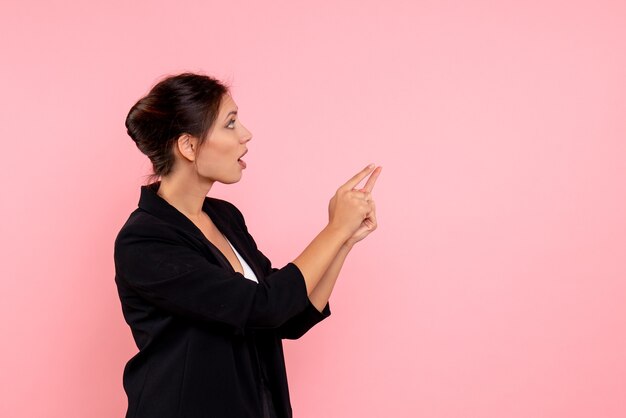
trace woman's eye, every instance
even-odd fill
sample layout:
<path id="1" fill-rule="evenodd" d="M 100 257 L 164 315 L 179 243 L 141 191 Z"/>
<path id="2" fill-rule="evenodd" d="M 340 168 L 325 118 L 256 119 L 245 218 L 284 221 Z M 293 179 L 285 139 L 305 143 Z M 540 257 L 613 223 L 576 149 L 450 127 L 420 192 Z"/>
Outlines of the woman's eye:
<path id="1" fill-rule="evenodd" d="M 235 119 L 231 119 L 228 125 L 227 126 L 227 127 L 232 128 L 234 128 L 234 126 L 231 127 L 232 123 L 233 125 L 235 121 Z"/>

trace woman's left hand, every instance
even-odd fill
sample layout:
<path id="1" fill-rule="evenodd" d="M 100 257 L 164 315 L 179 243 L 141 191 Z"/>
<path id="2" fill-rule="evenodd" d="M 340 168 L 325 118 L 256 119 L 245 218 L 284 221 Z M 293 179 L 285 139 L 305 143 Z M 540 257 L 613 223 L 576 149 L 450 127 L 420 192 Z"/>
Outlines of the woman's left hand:
<path id="1" fill-rule="evenodd" d="M 343 244 L 351 248 L 356 243 L 360 241 L 366 237 L 377 228 L 375 203 L 372 198 L 371 203 L 372 209 L 367 216 L 362 222 L 360 226 L 348 240 Z M 382 169 L 379 165 L 372 173 L 365 185 L 360 191 L 365 192 L 371 200 L 371 192 L 378 177 Z"/>

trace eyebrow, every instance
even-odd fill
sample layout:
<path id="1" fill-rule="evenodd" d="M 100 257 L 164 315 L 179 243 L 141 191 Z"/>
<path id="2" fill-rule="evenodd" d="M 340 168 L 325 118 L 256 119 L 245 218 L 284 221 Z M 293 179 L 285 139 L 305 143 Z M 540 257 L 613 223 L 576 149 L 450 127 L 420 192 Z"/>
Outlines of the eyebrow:
<path id="1" fill-rule="evenodd" d="M 231 111 L 226 115 L 225 120 L 229 118 L 228 117 L 232 114 L 237 115 L 237 110 L 233 110 L 235 111 Z"/>

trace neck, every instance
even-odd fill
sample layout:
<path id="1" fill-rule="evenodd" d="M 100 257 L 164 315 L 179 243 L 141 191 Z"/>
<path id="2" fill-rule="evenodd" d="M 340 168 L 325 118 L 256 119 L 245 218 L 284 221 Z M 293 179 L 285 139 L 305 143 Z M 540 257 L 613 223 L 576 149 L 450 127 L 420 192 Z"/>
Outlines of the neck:
<path id="1" fill-rule="evenodd" d="M 192 220 L 198 220 L 203 217 L 206 216 L 202 210 L 203 205 L 205 198 L 210 190 L 213 182 L 207 183 L 201 183 L 196 180 L 182 179 L 175 176 L 170 176 L 166 177 L 162 177 L 160 185 L 157 194 L 165 200 L 179 211 Z"/>

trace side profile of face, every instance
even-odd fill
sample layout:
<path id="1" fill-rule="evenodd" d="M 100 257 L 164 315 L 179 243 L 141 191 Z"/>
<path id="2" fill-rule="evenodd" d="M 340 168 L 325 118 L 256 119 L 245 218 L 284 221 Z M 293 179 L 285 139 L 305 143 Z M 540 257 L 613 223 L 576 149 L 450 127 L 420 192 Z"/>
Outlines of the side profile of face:
<path id="1" fill-rule="evenodd" d="M 239 160 L 247 150 L 246 144 L 253 136 L 240 121 L 237 114 L 238 108 L 232 97 L 227 93 L 222 99 L 217 117 L 212 128 L 208 134 L 208 138 L 197 151 L 197 140 L 192 137 L 179 141 L 179 150 L 188 158 L 193 155 L 196 161 L 196 167 L 198 175 L 205 179 L 226 184 L 235 183 L 241 179 L 243 169 L 245 169 L 245 162 Z"/>

